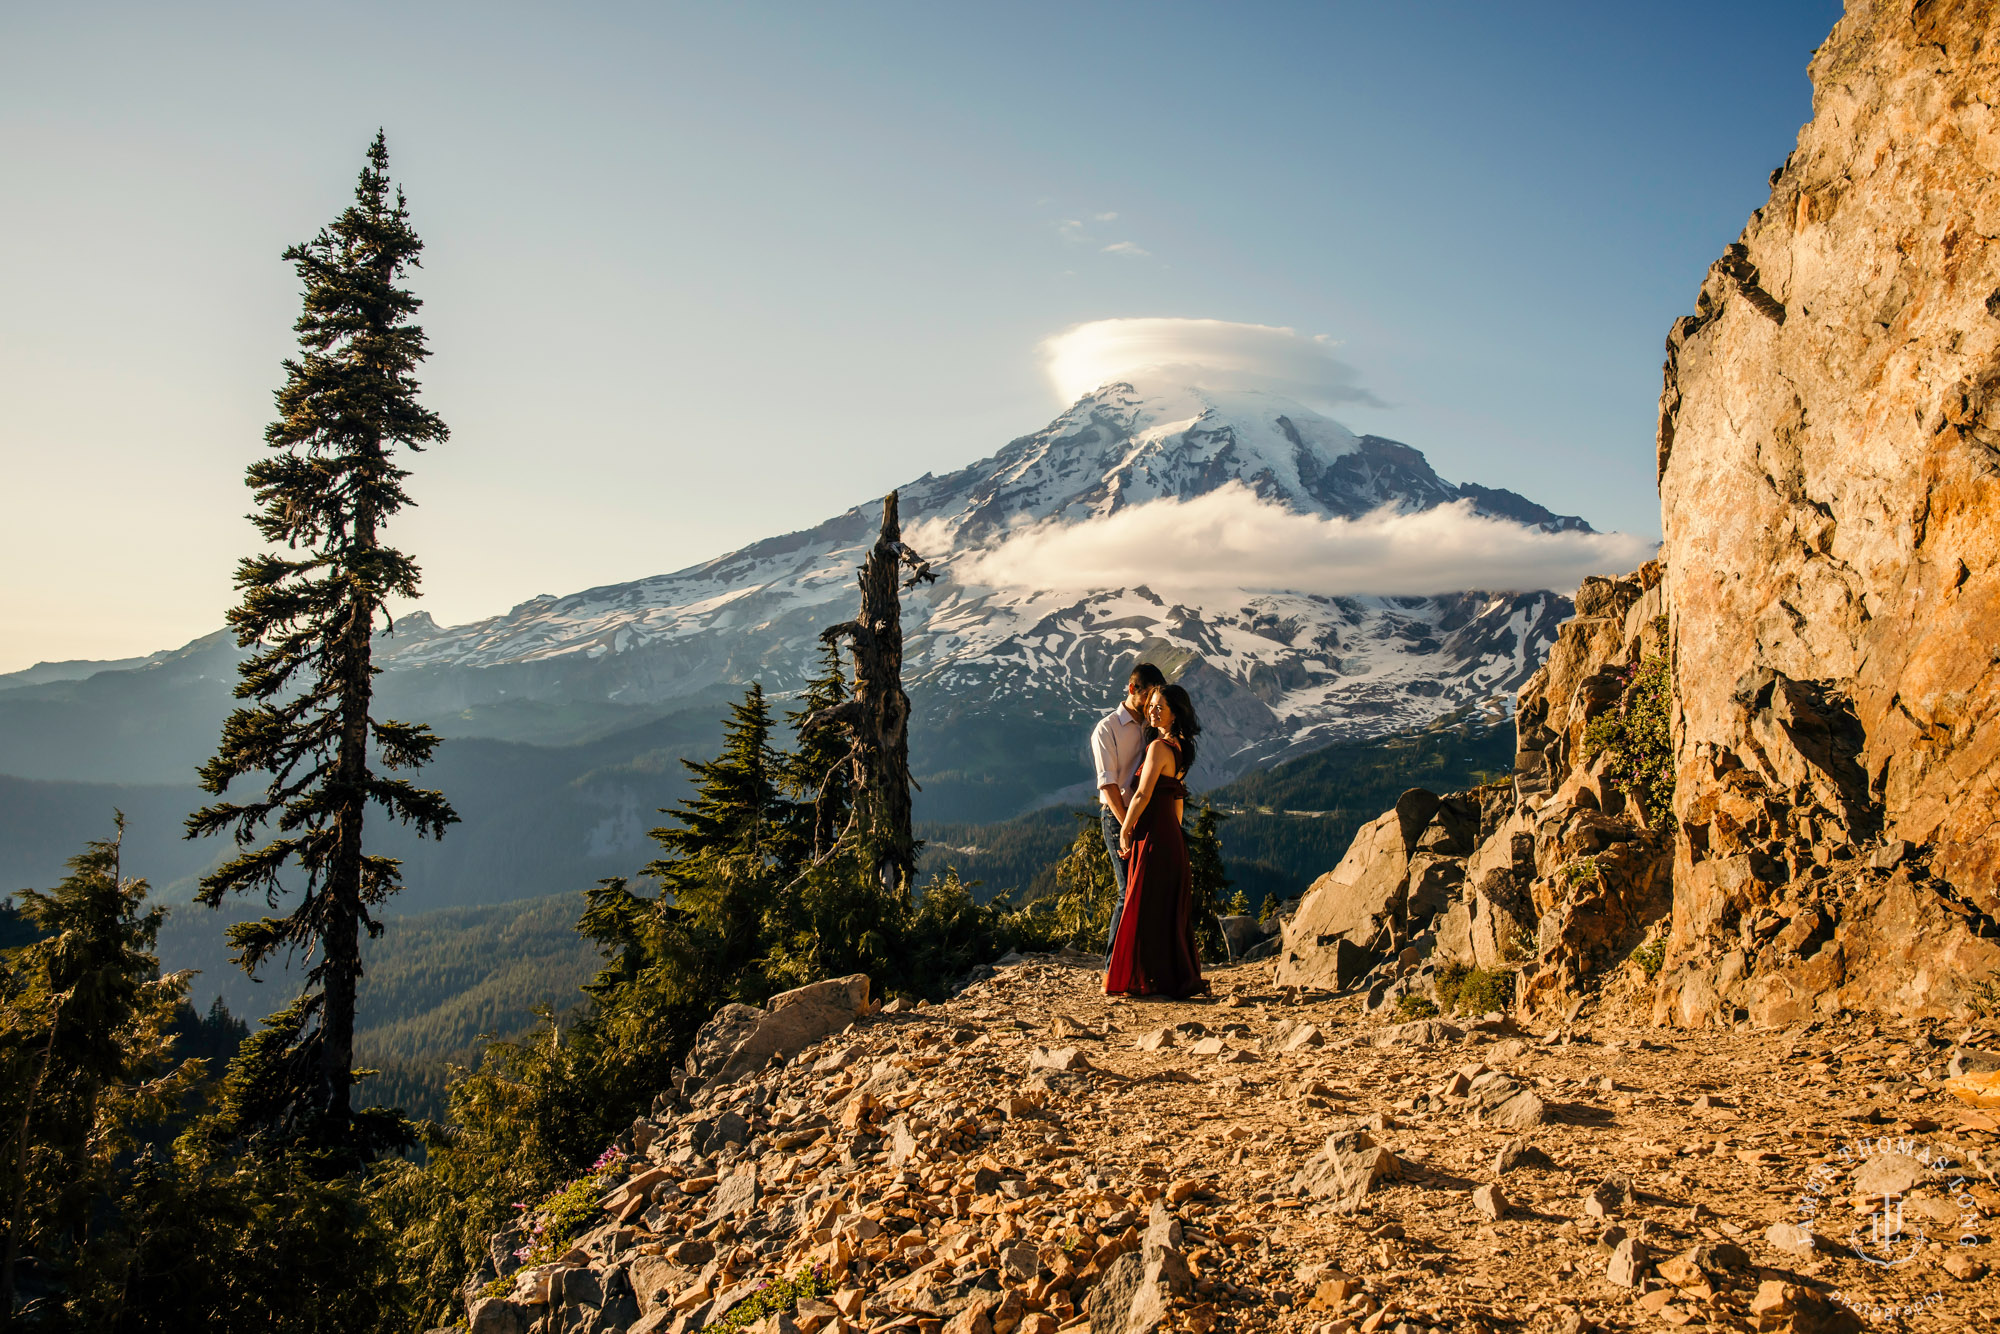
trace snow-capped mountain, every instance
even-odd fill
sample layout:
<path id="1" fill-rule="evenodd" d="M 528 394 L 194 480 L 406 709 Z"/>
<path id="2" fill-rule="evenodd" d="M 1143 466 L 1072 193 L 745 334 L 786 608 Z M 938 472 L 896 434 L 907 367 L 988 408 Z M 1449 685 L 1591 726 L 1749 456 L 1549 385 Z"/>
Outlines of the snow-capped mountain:
<path id="1" fill-rule="evenodd" d="M 1143 586 L 1072 591 L 986 586 L 956 573 L 1036 525 L 1098 521 L 1153 499 L 1194 499 L 1236 482 L 1266 502 L 1302 514 L 1352 519 L 1386 508 L 1409 513 L 1465 501 L 1478 514 L 1550 532 L 1590 532 L 1581 519 L 1557 515 L 1512 492 L 1443 481 L 1409 445 L 1353 432 L 1297 403 L 1262 393 L 1146 392 L 1115 383 L 1086 396 L 1047 426 L 948 476 L 927 475 L 900 489 L 905 531 L 942 576 L 906 597 L 907 679 L 914 703 L 913 766 L 924 779 L 931 814 L 1002 815 L 1051 796 L 1081 778 L 1082 726 L 1119 693 L 1118 670 L 1140 653 L 1177 671 L 1195 694 L 1209 732 L 1196 782 L 1215 783 L 1260 763 L 1328 742 L 1410 729 L 1466 705 L 1503 703 L 1538 662 L 1570 604 L 1552 592 L 1459 593 L 1428 597 L 1342 597 L 1254 590 L 1174 602 Z M 493 619 L 449 629 L 408 617 L 382 643 L 385 683 L 453 711 L 500 705 L 669 707 L 757 679 L 779 694 L 798 687 L 813 665 L 818 630 L 851 614 L 855 570 L 873 539 L 880 510 L 871 501 L 805 531 L 772 538 L 676 573 L 527 602 Z"/>

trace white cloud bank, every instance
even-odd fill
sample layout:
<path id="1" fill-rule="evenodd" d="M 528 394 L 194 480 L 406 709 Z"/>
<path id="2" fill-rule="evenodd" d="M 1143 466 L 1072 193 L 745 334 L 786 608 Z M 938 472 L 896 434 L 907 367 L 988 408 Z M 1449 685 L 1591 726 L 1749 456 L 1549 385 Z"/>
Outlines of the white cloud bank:
<path id="1" fill-rule="evenodd" d="M 1384 510 L 1353 520 L 1301 514 L 1262 500 L 1238 482 L 1187 501 L 1161 499 L 1082 523 L 1044 523 L 1015 532 L 996 547 L 969 552 L 953 563 L 952 574 L 962 582 L 989 586 L 1086 591 L 1145 585 L 1162 594 L 1245 590 L 1337 595 L 1427 595 L 1476 589 L 1492 592 L 1574 589 L 1587 574 L 1623 574 L 1654 556 L 1658 543 L 1624 533 L 1548 533 L 1474 514 L 1468 501 L 1409 515 Z"/>
<path id="2" fill-rule="evenodd" d="M 1141 387 L 1156 381 L 1216 391 L 1259 390 L 1283 394 L 1322 409 L 1341 403 L 1381 404 L 1360 384 L 1353 369 L 1332 356 L 1336 345 L 1328 336 L 1305 336 L 1290 328 L 1203 319 L 1131 318 L 1095 321 L 1077 325 L 1044 341 L 1041 348 L 1047 373 L 1065 406 L 1109 381 L 1129 381 Z"/>

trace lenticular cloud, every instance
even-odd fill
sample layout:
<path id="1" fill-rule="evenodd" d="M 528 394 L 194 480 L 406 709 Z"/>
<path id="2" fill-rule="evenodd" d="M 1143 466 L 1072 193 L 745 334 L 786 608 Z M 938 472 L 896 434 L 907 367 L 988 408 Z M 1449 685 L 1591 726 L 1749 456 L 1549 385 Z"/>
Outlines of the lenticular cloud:
<path id="1" fill-rule="evenodd" d="M 995 547 L 970 552 L 953 563 L 953 576 L 968 584 L 1086 591 L 1145 585 L 1157 592 L 1288 591 L 1311 594 L 1423 596 L 1468 590 L 1500 592 L 1574 588 L 1586 575 L 1628 571 L 1653 556 L 1658 544 L 1628 534 L 1548 532 L 1476 514 L 1468 500 L 1412 514 L 1386 509 L 1354 519 L 1301 514 L 1261 499 L 1238 482 L 1189 500 L 1161 499 L 1084 522 L 1043 524 L 1017 531 Z"/>
<path id="2" fill-rule="evenodd" d="M 1379 400 L 1358 384 L 1354 370 L 1333 356 L 1334 343 L 1325 336 L 1304 336 L 1293 329 L 1204 319 L 1136 318 L 1103 320 L 1077 325 L 1044 341 L 1041 349 L 1048 375 L 1065 405 L 1107 383 L 1126 380 L 1141 388 L 1156 382 L 1213 390 L 1261 390 L 1285 395 L 1317 408 L 1346 402 L 1379 405 Z"/>

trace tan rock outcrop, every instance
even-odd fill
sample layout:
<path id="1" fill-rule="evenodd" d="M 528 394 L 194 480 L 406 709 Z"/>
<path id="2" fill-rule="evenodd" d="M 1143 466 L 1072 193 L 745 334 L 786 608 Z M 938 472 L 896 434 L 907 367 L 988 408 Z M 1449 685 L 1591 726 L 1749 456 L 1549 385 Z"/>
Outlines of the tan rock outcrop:
<path id="1" fill-rule="evenodd" d="M 1549 657 L 1517 696 L 1517 754 L 1514 783 L 1442 797 L 1412 789 L 1391 810 L 1361 829 L 1338 865 L 1315 882 L 1287 923 L 1276 979 L 1279 984 L 1339 991 L 1363 985 L 1375 1010 L 1409 993 L 1432 993 L 1441 966 L 1517 973 L 1517 999 L 1528 1011 L 1564 1008 L 1599 975 L 1631 955 L 1670 910 L 1670 861 L 1665 832 L 1648 828 L 1641 808 L 1611 775 L 1603 758 L 1584 758 L 1590 721 L 1621 706 L 1633 688 L 1637 665 L 1665 650 L 1660 566 L 1653 562 L 1623 579 L 1588 579 L 1576 595 L 1578 615 L 1561 625 Z"/>
<path id="2" fill-rule="evenodd" d="M 837 1033 L 869 1011 L 869 977 L 856 974 L 813 983 L 773 996 L 764 1008 L 733 1003 L 722 1007 L 698 1033 L 681 1080 L 682 1090 L 692 1096 L 707 1087 L 731 1084 L 764 1068 L 773 1058 L 784 1059 L 830 1034 Z"/>
<path id="3" fill-rule="evenodd" d="M 1457 867 L 1478 836 L 1478 806 L 1411 788 L 1390 811 L 1360 829 L 1339 864 L 1310 885 L 1299 907 L 1285 923 L 1277 975 L 1279 984 L 1337 990 L 1351 985 L 1386 955 L 1400 948 L 1443 909 L 1462 874 Z"/>
<path id="4" fill-rule="evenodd" d="M 1648 828 L 1641 803 L 1629 797 L 1604 756 L 1585 758 L 1591 721 L 1626 705 L 1642 663 L 1666 652 L 1661 566 L 1653 562 L 1623 579 L 1587 579 L 1576 595 L 1577 616 L 1561 625 L 1549 656 L 1516 696 L 1517 754 L 1513 783 L 1440 798 L 1416 790 L 1359 832 L 1337 868 L 1317 880 L 1285 927 L 1285 946 L 1275 978 L 1280 984 L 1339 990 L 1365 985 L 1371 1010 L 1391 1004 L 1404 994 L 1434 994 L 1440 968 L 1455 967 L 1515 973 L 1517 1002 L 1527 1011 L 1564 1009 L 1600 975 L 1629 957 L 1670 912 L 1670 854 L 1665 831 Z"/>
<path id="5" fill-rule="evenodd" d="M 1690 1026 L 1742 1015 L 1771 1023 L 1838 1006 L 1950 1014 L 1967 984 L 2000 965 L 2000 785 L 2000 196 L 2000 8 L 1973 0 L 1912 4 L 1854 2 L 1813 59 L 1814 115 L 1738 242 L 1716 263 L 1669 339 L 1658 438 L 1668 608 L 1676 657 L 1676 815 L 1673 935 L 1657 1018 Z M 1778 941 L 1804 921 L 1794 948 Z"/>
<path id="6" fill-rule="evenodd" d="M 1582 773 L 1583 734 L 1591 720 L 1618 703 L 1626 684 L 1621 668 L 1664 651 L 1662 567 L 1653 561 L 1624 579 L 1587 578 L 1575 597 L 1576 615 L 1559 625 L 1557 638 L 1542 666 L 1517 692 L 1515 789 L 1522 799 L 1553 795 L 1574 801 L 1575 791 L 1561 792 L 1565 782 Z M 1604 799 L 1599 786 L 1590 785 L 1593 802 Z M 1619 814 L 1615 795 L 1610 813 Z"/>

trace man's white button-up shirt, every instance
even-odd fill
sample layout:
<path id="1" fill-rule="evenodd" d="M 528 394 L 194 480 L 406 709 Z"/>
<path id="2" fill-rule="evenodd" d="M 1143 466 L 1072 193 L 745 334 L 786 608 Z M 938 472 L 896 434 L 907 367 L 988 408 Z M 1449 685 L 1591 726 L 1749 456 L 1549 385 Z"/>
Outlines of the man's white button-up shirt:
<path id="1" fill-rule="evenodd" d="M 1096 770 L 1096 783 L 1100 802 L 1108 806 L 1102 788 L 1115 785 L 1129 801 L 1144 752 L 1144 723 L 1123 703 L 1099 721 L 1091 735 L 1091 748 Z"/>

